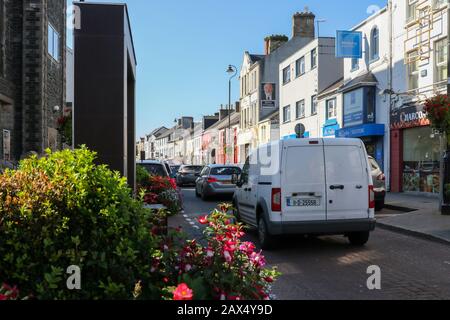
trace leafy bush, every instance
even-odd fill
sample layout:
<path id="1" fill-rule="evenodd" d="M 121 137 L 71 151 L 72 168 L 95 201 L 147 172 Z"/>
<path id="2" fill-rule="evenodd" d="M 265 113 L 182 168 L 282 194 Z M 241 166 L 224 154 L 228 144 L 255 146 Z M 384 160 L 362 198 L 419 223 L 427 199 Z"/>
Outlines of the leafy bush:
<path id="1" fill-rule="evenodd" d="M 132 198 L 125 179 L 105 166 L 94 165 L 95 153 L 83 148 L 72 152 L 68 150 L 54 153 L 48 152 L 47 157 L 39 159 L 35 157 L 22 161 L 17 171 L 6 171 L 0 178 L 0 278 L 20 287 L 22 293 L 41 299 L 99 299 L 132 298 L 132 292 L 137 280 L 142 280 L 147 286 L 142 297 L 159 297 L 159 290 L 151 285 L 149 275 L 151 251 L 155 246 L 154 237 L 150 234 L 152 213 L 144 209 L 141 202 Z M 66 286 L 66 268 L 74 264 L 81 268 L 81 290 L 69 291 Z"/>

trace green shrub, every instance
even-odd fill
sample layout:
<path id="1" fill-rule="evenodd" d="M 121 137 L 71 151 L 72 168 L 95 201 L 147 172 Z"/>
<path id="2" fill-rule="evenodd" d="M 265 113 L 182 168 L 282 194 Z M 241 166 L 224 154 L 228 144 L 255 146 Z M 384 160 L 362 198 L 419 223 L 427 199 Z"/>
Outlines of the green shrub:
<path id="1" fill-rule="evenodd" d="M 22 161 L 17 171 L 8 171 L 0 176 L 0 280 L 18 286 L 24 295 L 31 295 L 39 299 L 132 299 L 135 286 L 138 281 L 142 281 L 143 287 L 141 298 L 160 298 L 160 290 L 151 286 L 153 282 L 150 278 L 150 263 L 155 241 L 150 232 L 152 213 L 144 209 L 141 201 L 133 199 L 125 178 L 103 166 L 94 165 L 95 154 L 84 147 L 74 151 L 48 152 L 48 156 L 40 159 L 33 158 Z M 66 270 L 71 264 L 81 267 L 81 290 L 68 290 L 66 286 L 67 277 Z"/>

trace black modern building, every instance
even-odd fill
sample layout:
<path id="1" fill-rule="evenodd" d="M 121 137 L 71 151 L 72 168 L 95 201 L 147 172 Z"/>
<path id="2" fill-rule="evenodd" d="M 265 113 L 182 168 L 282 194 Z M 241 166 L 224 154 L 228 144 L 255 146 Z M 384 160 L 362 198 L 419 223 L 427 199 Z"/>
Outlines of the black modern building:
<path id="1" fill-rule="evenodd" d="M 84 145 L 98 153 L 98 163 L 107 164 L 112 169 L 118 171 L 127 178 L 130 185 L 134 188 L 135 184 L 135 99 L 136 59 L 127 6 L 123 4 L 106 4 L 79 2 L 75 2 L 78 24 L 74 32 L 74 75 L 74 147 Z"/>

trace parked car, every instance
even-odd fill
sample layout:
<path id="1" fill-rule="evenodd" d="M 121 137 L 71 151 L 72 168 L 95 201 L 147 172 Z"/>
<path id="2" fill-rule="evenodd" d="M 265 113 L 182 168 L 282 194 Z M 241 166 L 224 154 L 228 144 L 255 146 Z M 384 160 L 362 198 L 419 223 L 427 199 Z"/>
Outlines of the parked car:
<path id="1" fill-rule="evenodd" d="M 177 173 L 178 173 L 180 168 L 181 168 L 181 165 L 170 165 L 170 167 L 171 171 L 174 176 L 175 178 Z"/>
<path id="2" fill-rule="evenodd" d="M 276 236 L 288 234 L 327 235 L 345 235 L 353 245 L 364 245 L 368 241 L 370 232 L 375 229 L 374 198 L 374 190 L 369 168 L 368 156 L 363 142 L 358 139 L 294 139 L 279 142 L 278 148 L 271 150 L 272 168 L 267 168 L 260 163 L 267 163 L 267 158 L 260 162 L 256 155 L 267 154 L 267 146 L 263 146 L 253 152 L 257 161 L 247 160 L 241 175 L 237 180 L 237 186 L 233 201 L 236 219 L 258 228 L 258 237 L 262 247 L 266 249 L 272 247 Z"/>
<path id="3" fill-rule="evenodd" d="M 185 165 L 183 167 L 182 165 L 176 176 L 176 181 L 178 186 L 182 187 L 188 185 L 195 185 L 195 183 L 201 172 L 203 168 L 203 166 Z"/>
<path id="4" fill-rule="evenodd" d="M 149 174 L 157 176 L 168 177 L 170 177 L 166 165 L 162 162 L 155 160 L 146 160 L 142 161 L 136 163 L 137 166 L 141 166 L 145 168 Z"/>
<path id="5" fill-rule="evenodd" d="M 209 197 L 221 195 L 228 195 L 232 196 L 234 193 L 236 188 L 236 184 L 232 180 L 233 176 L 240 175 L 242 170 L 237 166 L 231 165 L 209 165 L 204 167 L 196 181 L 196 188 L 195 190 L 196 196 L 200 197 L 204 200 L 208 199 Z"/>
<path id="6" fill-rule="evenodd" d="M 371 170 L 374 188 L 375 198 L 375 210 L 380 211 L 384 208 L 386 192 L 386 184 L 385 180 L 386 180 L 385 176 L 380 167 L 376 161 L 373 157 L 369 156 L 369 162 L 371 166 Z"/>
<path id="7" fill-rule="evenodd" d="M 165 161 L 163 161 L 164 166 L 165 166 L 170 178 L 175 178 L 175 177 L 169 164 L 170 163 L 168 163 Z"/>

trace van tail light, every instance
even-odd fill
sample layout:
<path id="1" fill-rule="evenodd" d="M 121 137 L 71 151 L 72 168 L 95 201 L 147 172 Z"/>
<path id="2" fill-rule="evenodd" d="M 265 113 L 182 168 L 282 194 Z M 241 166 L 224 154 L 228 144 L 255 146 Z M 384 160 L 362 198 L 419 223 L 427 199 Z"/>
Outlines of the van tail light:
<path id="1" fill-rule="evenodd" d="M 370 185 L 369 188 L 369 209 L 374 209 L 375 207 L 375 196 L 374 189 L 373 185 Z"/>
<path id="2" fill-rule="evenodd" d="M 214 183 L 218 182 L 218 179 L 213 177 L 209 177 L 207 181 L 209 183 Z"/>
<path id="3" fill-rule="evenodd" d="M 274 188 L 272 189 L 271 204 L 271 208 L 273 212 L 281 212 L 281 189 L 279 188 Z"/>
<path id="4" fill-rule="evenodd" d="M 382 174 L 384 173 L 380 174 L 377 178 L 378 181 L 385 181 L 386 178 L 384 174 Z"/>

